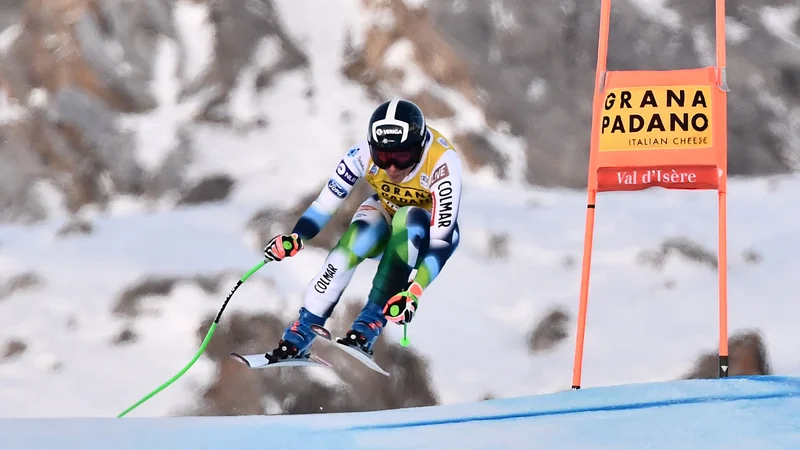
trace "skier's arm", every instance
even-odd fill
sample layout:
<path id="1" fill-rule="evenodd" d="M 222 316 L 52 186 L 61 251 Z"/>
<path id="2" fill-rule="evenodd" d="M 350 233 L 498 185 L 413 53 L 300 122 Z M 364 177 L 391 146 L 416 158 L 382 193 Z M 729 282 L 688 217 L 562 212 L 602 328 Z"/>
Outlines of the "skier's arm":
<path id="1" fill-rule="evenodd" d="M 291 232 L 298 234 L 304 241 L 308 241 L 317 235 L 335 213 L 350 193 L 358 179 L 364 176 L 365 170 L 364 166 L 363 145 L 356 145 L 350 149 L 338 164 L 317 197 L 301 216 Z"/>
<path id="2" fill-rule="evenodd" d="M 443 153 L 435 165 L 431 178 L 431 192 L 433 199 L 433 205 L 431 213 L 430 249 L 441 248 L 451 244 L 454 231 L 459 212 L 462 188 L 462 177 L 461 162 L 457 153 L 452 149 Z"/>

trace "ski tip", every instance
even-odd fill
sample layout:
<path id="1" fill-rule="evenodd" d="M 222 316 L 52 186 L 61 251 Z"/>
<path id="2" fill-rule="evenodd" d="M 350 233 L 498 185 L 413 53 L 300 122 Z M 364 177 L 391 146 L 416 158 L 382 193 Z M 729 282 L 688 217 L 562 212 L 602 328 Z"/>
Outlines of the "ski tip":
<path id="1" fill-rule="evenodd" d="M 247 367 L 251 367 L 251 366 L 248 360 L 241 355 L 237 354 L 239 353 L 232 352 L 231 351 L 230 355 L 232 358 L 247 366 Z"/>
<path id="2" fill-rule="evenodd" d="M 390 378 L 390 373 L 385 370 L 375 361 L 373 356 L 354 346 L 344 343 L 343 338 L 339 337 L 333 342 L 335 346 L 341 349 L 372 370 Z"/>

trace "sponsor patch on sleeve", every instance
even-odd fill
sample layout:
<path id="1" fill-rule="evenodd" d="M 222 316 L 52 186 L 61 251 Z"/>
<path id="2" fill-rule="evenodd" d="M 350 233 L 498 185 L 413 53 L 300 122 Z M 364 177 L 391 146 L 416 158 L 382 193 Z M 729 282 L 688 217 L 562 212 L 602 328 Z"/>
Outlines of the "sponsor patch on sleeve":
<path id="1" fill-rule="evenodd" d="M 338 183 L 334 179 L 330 179 L 327 186 L 330 191 L 337 197 L 342 199 L 347 196 L 347 191 Z"/>
<path id="2" fill-rule="evenodd" d="M 358 178 L 348 167 L 344 160 L 341 160 L 336 169 L 336 173 L 343 181 L 352 186 L 354 185 Z"/>
<path id="3" fill-rule="evenodd" d="M 444 164 L 436 168 L 431 176 L 430 183 L 432 186 L 437 182 L 449 176 L 449 170 L 446 162 Z"/>

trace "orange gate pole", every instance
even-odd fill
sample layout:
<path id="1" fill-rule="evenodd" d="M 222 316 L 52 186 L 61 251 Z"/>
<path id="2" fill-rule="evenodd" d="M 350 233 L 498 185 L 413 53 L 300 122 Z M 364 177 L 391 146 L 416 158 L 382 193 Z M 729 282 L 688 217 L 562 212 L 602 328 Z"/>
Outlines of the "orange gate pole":
<path id="1" fill-rule="evenodd" d="M 578 324 L 573 370 L 573 376 L 572 389 L 580 388 L 587 308 L 588 304 L 588 295 L 596 204 L 597 190 L 592 181 L 594 175 L 592 160 L 589 164 L 590 169 L 584 243 Z M 599 29 L 599 39 L 594 93 L 593 112 L 596 118 L 601 112 L 600 108 L 601 102 L 598 100 L 602 94 L 607 65 L 607 57 L 609 29 L 611 6 L 611 0 L 601 0 L 601 9 Z M 590 159 L 594 157 L 599 138 L 598 127 L 598 122 L 594 119 L 592 123 Z"/>
<path id="2" fill-rule="evenodd" d="M 719 317 L 719 378 L 728 377 L 728 322 L 727 287 L 727 151 L 719 153 L 718 158 L 725 162 L 725 169 L 722 175 L 718 192 L 718 263 Z M 729 90 L 726 77 L 726 59 L 725 0 L 716 0 L 716 51 L 717 83 L 724 95 Z M 727 148 L 727 114 L 721 116 L 722 119 L 715 129 L 715 140 L 726 143 L 719 148 Z"/>

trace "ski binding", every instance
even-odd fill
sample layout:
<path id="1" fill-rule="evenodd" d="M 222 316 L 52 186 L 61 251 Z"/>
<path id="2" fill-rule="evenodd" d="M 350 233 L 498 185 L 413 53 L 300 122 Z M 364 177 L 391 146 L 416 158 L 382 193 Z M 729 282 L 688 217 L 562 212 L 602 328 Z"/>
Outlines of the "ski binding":
<path id="1" fill-rule="evenodd" d="M 312 325 L 311 329 L 321 340 L 334 346 L 344 351 L 372 370 L 386 376 L 390 376 L 390 374 L 378 365 L 370 355 L 358 348 L 340 342 L 340 338 L 334 340 L 328 330 L 321 326 L 316 325 Z"/>

